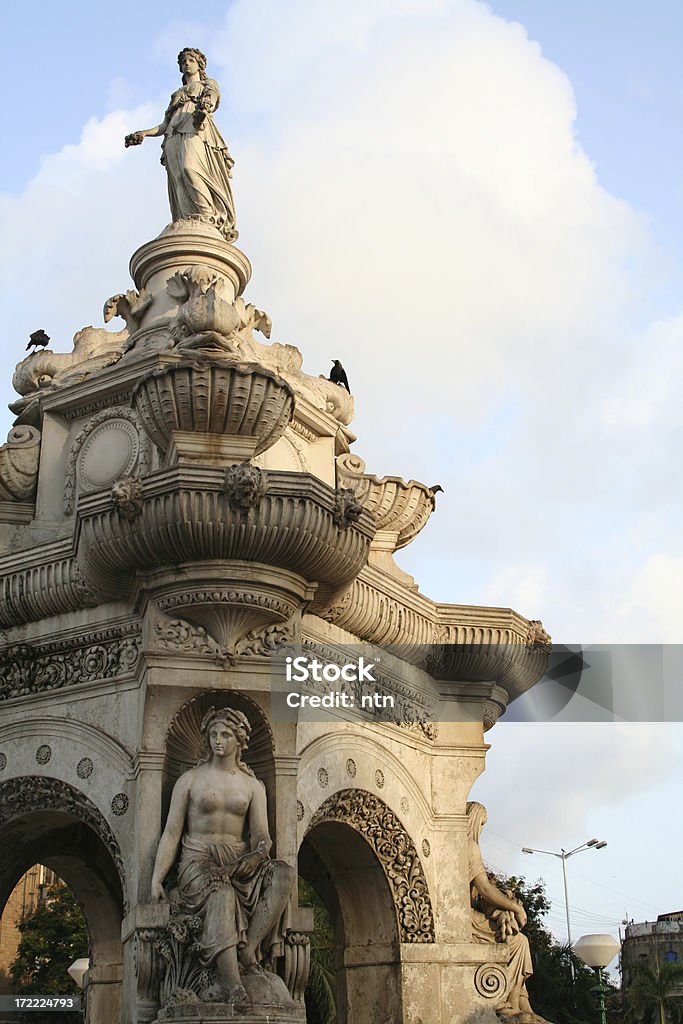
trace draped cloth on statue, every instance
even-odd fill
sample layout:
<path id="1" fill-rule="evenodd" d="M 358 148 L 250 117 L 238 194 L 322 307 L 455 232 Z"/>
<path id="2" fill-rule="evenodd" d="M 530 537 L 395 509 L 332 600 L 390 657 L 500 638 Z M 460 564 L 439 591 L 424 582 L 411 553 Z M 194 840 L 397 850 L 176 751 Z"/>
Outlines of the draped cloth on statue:
<path id="1" fill-rule="evenodd" d="M 210 113 L 206 113 L 201 129 L 196 128 L 194 121 L 197 110 L 197 97 L 184 87 L 173 94 L 167 113 L 169 119 L 162 144 L 162 162 L 167 172 L 169 199 L 173 221 L 198 218 L 214 225 L 229 242 L 236 238 L 234 204 L 231 185 L 231 171 L 233 163 L 226 144 L 216 126 Z M 212 80 L 207 80 L 203 92 L 218 95 L 218 85 Z"/>
<path id="2" fill-rule="evenodd" d="M 248 877 L 234 878 L 234 872 L 243 857 L 251 852 L 246 842 L 208 842 L 185 835 L 182 841 L 182 852 L 178 872 L 178 891 L 185 908 L 203 920 L 203 928 L 199 938 L 199 958 L 203 966 L 210 966 L 221 952 L 235 946 L 239 948 L 245 945 L 249 923 L 259 902 L 267 898 L 275 861 L 268 859 L 262 861 Z M 256 952 L 257 960 L 268 959 L 282 955 L 284 946 L 284 915 L 262 941 Z"/>
<path id="3" fill-rule="evenodd" d="M 499 944 L 507 946 L 510 956 L 506 969 L 509 981 L 509 990 L 525 991 L 525 980 L 533 974 L 533 969 L 528 938 L 518 931 Z M 473 908 L 471 912 L 472 916 L 472 940 L 479 943 L 498 943 L 496 920 Z M 486 875 L 486 869 L 483 863 L 478 844 L 470 838 L 468 845 L 470 866 L 469 873 L 471 883 L 482 871 Z M 477 891 L 472 886 L 471 895 L 473 901 L 476 897 Z"/>

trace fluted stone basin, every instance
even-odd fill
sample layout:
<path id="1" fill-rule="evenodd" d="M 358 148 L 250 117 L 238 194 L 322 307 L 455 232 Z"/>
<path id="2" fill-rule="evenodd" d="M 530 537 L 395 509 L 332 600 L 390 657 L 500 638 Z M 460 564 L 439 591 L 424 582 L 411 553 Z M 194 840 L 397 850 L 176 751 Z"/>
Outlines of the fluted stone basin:
<path id="1" fill-rule="evenodd" d="M 166 451 L 177 433 L 236 437 L 252 442 L 253 454 L 257 455 L 271 447 L 283 434 L 293 415 L 294 395 L 289 385 L 275 374 L 257 365 L 204 358 L 192 360 L 185 359 L 147 374 L 137 384 L 133 393 L 133 405 L 142 421 L 145 431 L 162 452 Z"/>
<path id="2" fill-rule="evenodd" d="M 375 515 L 378 533 L 397 535 L 392 549 L 397 550 L 409 544 L 424 527 L 434 508 L 434 498 L 430 488 L 414 480 L 407 481 L 395 476 L 378 477 L 365 473 L 365 462 L 355 454 L 348 453 L 339 456 L 336 461 L 337 479 L 338 486 L 353 489 L 361 504 Z"/>

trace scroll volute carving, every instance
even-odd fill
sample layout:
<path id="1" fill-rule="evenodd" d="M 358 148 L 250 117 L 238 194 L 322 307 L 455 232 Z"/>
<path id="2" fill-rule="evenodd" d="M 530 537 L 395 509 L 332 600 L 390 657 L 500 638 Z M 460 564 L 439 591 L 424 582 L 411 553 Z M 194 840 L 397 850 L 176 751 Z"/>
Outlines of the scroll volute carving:
<path id="1" fill-rule="evenodd" d="M 9 433 L 7 442 L 0 449 L 0 500 L 11 502 L 26 502 L 35 499 L 37 487 L 41 437 L 40 431 L 33 426 L 21 425 L 13 428 Z"/>

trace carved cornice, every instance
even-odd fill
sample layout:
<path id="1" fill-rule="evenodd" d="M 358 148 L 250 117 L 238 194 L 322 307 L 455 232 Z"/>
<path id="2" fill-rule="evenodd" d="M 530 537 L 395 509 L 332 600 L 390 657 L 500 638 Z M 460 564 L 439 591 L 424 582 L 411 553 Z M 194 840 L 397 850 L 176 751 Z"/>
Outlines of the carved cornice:
<path id="1" fill-rule="evenodd" d="M 337 586 L 352 578 L 366 562 L 373 530 L 372 516 L 364 512 L 347 528 L 341 531 L 335 523 L 335 492 L 320 480 L 295 472 L 268 471 L 268 487 L 257 507 L 235 510 L 223 488 L 224 474 L 211 468 L 183 466 L 150 474 L 142 482 L 142 513 L 131 522 L 121 518 L 112 506 L 110 493 L 82 494 L 78 504 L 78 562 L 93 587 L 105 596 L 125 596 L 133 576 L 156 567 L 208 560 L 237 560 L 260 563 L 288 570 L 315 582 Z"/>
<path id="2" fill-rule="evenodd" d="M 80 608 L 93 607 L 98 603 L 98 598 L 84 578 L 78 565 L 73 557 L 57 557 L 52 561 L 48 555 L 62 546 L 46 545 L 28 552 L 21 552 L 21 558 L 16 560 L 24 563 L 25 568 L 7 571 L 0 579 L 0 626 L 11 626 L 50 617 Z M 26 566 L 31 560 L 35 564 Z"/>
<path id="3" fill-rule="evenodd" d="M 322 617 L 367 642 L 381 646 L 440 680 L 495 682 L 505 688 L 511 700 L 530 688 L 545 672 L 551 639 L 539 622 L 530 622 L 510 609 L 437 604 L 418 592 L 403 586 L 399 580 L 373 566 L 365 566 L 348 589 L 320 613 Z M 492 724 L 491 708 L 487 708 L 487 725 Z"/>
<path id="4" fill-rule="evenodd" d="M 126 879 L 123 860 L 117 840 L 109 824 L 94 803 L 80 791 L 58 779 L 39 776 L 20 776 L 0 783 L 0 825 L 5 825 L 13 819 L 41 810 L 57 811 L 74 817 L 88 825 L 101 840 L 114 862 L 121 884 L 125 915 L 128 907 L 126 889 Z"/>
<path id="5" fill-rule="evenodd" d="M 299 684 L 302 690 L 318 694 L 344 691 L 354 698 L 355 713 L 364 718 L 391 724 L 416 732 L 432 742 L 437 737 L 438 729 L 435 718 L 439 700 L 419 691 L 414 687 L 391 678 L 384 673 L 380 674 L 376 666 L 373 671 L 376 681 L 371 683 L 363 681 L 327 683 L 323 681 L 317 682 L 311 679 Z M 302 648 L 324 662 L 343 664 L 355 657 L 350 651 L 348 658 L 338 647 L 334 648 L 313 640 L 303 638 Z M 362 698 L 378 693 L 393 697 L 393 708 L 382 708 L 376 711 L 362 709 Z"/>
<path id="6" fill-rule="evenodd" d="M 124 626 L 119 626 L 79 636 L 38 645 L 16 644 L 0 649 L 0 701 L 63 688 L 74 685 L 133 676 L 137 668 L 141 647 L 140 624 L 131 623 Z"/>
<path id="7" fill-rule="evenodd" d="M 434 917 L 426 878 L 414 843 L 400 821 L 381 799 L 366 791 L 358 789 L 346 789 L 334 794 L 324 802 L 311 818 L 307 833 L 323 822 L 333 821 L 345 824 L 361 834 L 373 851 L 384 870 L 392 895 L 397 917 L 401 943 L 433 943 L 435 939 Z"/>

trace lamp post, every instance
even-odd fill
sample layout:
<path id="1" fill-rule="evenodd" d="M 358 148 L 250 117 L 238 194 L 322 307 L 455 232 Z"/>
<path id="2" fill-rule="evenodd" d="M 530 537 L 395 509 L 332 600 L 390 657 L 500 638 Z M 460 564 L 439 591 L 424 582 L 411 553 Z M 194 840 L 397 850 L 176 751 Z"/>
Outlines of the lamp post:
<path id="1" fill-rule="evenodd" d="M 67 972 L 80 989 L 83 990 L 87 981 L 86 977 L 90 964 L 89 957 L 82 957 L 77 959 L 67 968 Z M 81 1007 L 81 1015 L 85 1021 L 85 1001 L 83 1001 Z M 84 992 L 84 996 L 88 993 Z"/>
<path id="2" fill-rule="evenodd" d="M 604 982 L 603 973 L 604 968 L 613 960 L 620 948 L 620 944 L 610 935 L 600 934 L 590 934 L 581 937 L 574 946 L 574 950 L 581 960 L 594 970 L 597 978 L 597 984 L 593 990 L 597 993 L 599 1002 L 600 1024 L 607 1024 L 605 998 L 608 989 Z"/>
<path id="3" fill-rule="evenodd" d="M 589 849 L 601 849 L 607 847 L 607 842 L 593 838 L 583 843 L 570 851 L 560 850 L 560 852 L 548 851 L 526 847 L 522 848 L 522 853 L 529 854 L 539 853 L 556 857 L 562 860 L 564 889 L 568 942 L 571 946 L 571 930 L 568 891 L 566 862 L 571 856 Z"/>

